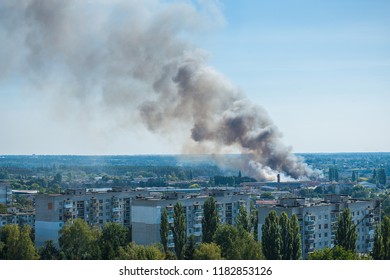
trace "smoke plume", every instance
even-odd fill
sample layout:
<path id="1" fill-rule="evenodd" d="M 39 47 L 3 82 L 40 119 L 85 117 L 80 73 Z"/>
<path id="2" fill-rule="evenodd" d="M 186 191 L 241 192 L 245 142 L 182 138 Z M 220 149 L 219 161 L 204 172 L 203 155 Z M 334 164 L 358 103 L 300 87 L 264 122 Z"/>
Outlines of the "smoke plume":
<path id="1" fill-rule="evenodd" d="M 62 106 L 69 100 L 77 100 L 78 106 L 72 106 L 72 110 L 79 110 L 78 114 L 89 114 L 87 118 L 93 118 L 96 111 L 130 129 L 134 123 L 141 123 L 149 130 L 163 136 L 184 135 L 182 151 L 188 153 L 219 153 L 237 151 L 250 155 L 250 162 L 243 162 L 241 168 L 259 178 L 269 178 L 280 172 L 289 177 L 298 178 L 311 176 L 313 172 L 303 161 L 292 154 L 290 148 L 282 145 L 280 133 L 263 108 L 250 102 L 243 93 L 220 73 L 207 65 L 207 55 L 189 42 L 188 38 L 192 33 L 199 34 L 224 22 L 217 3 L 201 1 L 194 3 L 188 2 L 147 0 L 143 1 L 108 1 L 2 0 L 0 4 L 0 37 L 2 44 L 0 56 L 3 66 L 0 70 L 0 81 L 20 76 Z"/>

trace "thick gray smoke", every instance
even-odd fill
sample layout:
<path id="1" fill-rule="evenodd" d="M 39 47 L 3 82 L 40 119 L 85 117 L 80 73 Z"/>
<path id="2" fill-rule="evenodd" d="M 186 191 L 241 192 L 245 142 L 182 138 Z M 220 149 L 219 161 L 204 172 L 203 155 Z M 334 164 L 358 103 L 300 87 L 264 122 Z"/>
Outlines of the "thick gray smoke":
<path id="1" fill-rule="evenodd" d="M 20 76 L 59 103 L 66 104 L 65 100 L 77 100 L 79 106 L 72 109 L 93 114 L 90 109 L 98 107 L 99 113 L 130 128 L 136 122 L 142 122 L 150 131 L 164 135 L 184 135 L 183 152 L 204 153 L 240 152 L 251 155 L 251 161 L 243 163 L 241 167 L 257 178 L 269 178 L 280 172 L 292 178 L 310 177 L 313 171 L 280 142 L 281 134 L 262 108 L 251 103 L 239 89 L 233 85 L 222 75 L 207 65 L 205 53 L 191 45 L 185 38 L 192 33 L 199 34 L 223 21 L 217 4 L 183 1 L 108 1 L 2 0 L 0 4 L 0 37 L 2 44 L 0 54 L 1 61 L 0 80 Z"/>

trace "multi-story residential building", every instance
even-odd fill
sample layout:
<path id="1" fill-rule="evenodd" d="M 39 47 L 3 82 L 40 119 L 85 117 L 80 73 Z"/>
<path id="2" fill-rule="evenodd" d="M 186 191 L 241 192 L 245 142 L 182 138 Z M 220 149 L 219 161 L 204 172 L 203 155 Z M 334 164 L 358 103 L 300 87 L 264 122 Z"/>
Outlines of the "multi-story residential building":
<path id="1" fill-rule="evenodd" d="M 258 238 L 261 240 L 262 234 L 261 228 L 270 211 L 274 210 L 279 216 L 282 212 L 286 212 L 290 217 L 294 214 L 297 216 L 300 226 L 302 242 L 302 253 L 304 258 L 307 258 L 310 253 L 316 250 L 334 246 L 335 232 L 339 214 L 346 208 L 350 209 L 353 222 L 356 226 L 357 234 L 356 251 L 360 253 L 368 253 L 372 251 L 374 237 L 375 225 L 380 222 L 380 202 L 375 200 L 359 200 L 351 199 L 347 196 L 337 195 L 329 195 L 324 200 L 315 202 L 304 198 L 285 198 L 280 200 L 278 204 L 274 205 L 264 205 L 259 208 Z"/>
<path id="2" fill-rule="evenodd" d="M 6 225 L 11 224 L 15 224 L 20 226 L 27 225 L 31 227 L 32 228 L 34 228 L 35 218 L 35 212 L 10 212 L 12 213 L 0 214 L 0 228 Z"/>
<path id="3" fill-rule="evenodd" d="M 95 190 L 89 191 L 85 189 L 69 189 L 63 194 L 40 194 L 36 196 L 35 203 L 36 207 L 35 236 L 35 242 L 37 246 L 42 246 L 46 240 L 53 240 L 54 244 L 58 244 L 59 232 L 65 222 L 79 218 L 85 220 L 88 224 L 103 227 L 104 223 L 115 222 L 130 227 L 131 223 L 131 200 L 138 196 L 144 196 L 146 192 L 130 189 L 118 188 L 114 188 L 110 191 L 104 190 Z"/>
<path id="4" fill-rule="evenodd" d="M 176 192 L 164 193 L 163 196 L 157 197 L 142 198 L 133 201 L 132 206 L 132 237 L 134 242 L 138 244 L 146 245 L 160 242 L 160 228 L 161 214 L 165 207 L 168 211 L 168 217 L 169 223 L 173 224 L 173 211 L 175 204 L 179 202 L 184 206 L 185 210 L 187 226 L 187 236 L 194 235 L 196 243 L 201 242 L 202 229 L 203 207 L 205 201 L 207 197 L 212 196 L 216 199 L 217 211 L 220 223 L 231 224 L 235 224 L 236 217 L 239 212 L 240 205 L 243 205 L 249 212 L 249 195 L 231 190 L 212 190 L 202 194 L 180 193 Z M 168 235 L 168 247 L 174 247 L 172 231 Z"/>

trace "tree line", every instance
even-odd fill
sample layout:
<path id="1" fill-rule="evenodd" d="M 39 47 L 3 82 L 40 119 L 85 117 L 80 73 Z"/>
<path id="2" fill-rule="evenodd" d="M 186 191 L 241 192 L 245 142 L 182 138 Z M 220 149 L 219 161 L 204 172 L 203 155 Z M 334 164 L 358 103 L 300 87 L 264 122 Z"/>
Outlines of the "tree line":
<path id="1" fill-rule="evenodd" d="M 278 216 L 274 210 L 269 213 L 262 228 L 262 238 L 258 242 L 257 237 L 258 212 L 252 203 L 249 214 L 245 207 L 241 206 L 234 225 L 219 223 L 216 201 L 213 197 L 208 197 L 205 202 L 203 208 L 201 242 L 196 242 L 194 235 L 187 236 L 185 211 L 183 205 L 179 202 L 174 206 L 173 223 L 169 223 L 167 209 L 163 210 L 161 214 L 160 233 L 161 243 L 144 246 L 131 242 L 131 229 L 116 223 L 108 223 L 102 228 L 91 226 L 81 219 L 66 223 L 60 231 L 60 236 L 56 247 L 51 239 L 46 241 L 43 247 L 35 248 L 34 243 L 34 232 L 29 226 L 7 225 L 0 229 L 0 259 L 17 260 L 34 260 L 38 259 L 49 260 L 117 260 L 154 260 L 173 259 L 196 260 L 254 260 L 258 259 L 281 260 L 297 260 L 302 258 L 302 248 L 299 224 L 296 215 L 288 216 L 284 211 Z M 340 259 L 365 259 L 390 260 L 390 217 L 384 217 L 382 223 L 376 227 L 375 231 L 373 252 L 369 256 L 356 253 L 357 230 L 352 220 L 350 211 L 347 207 L 339 216 L 335 232 L 334 247 L 315 251 L 309 254 L 308 258 L 321 260 Z M 168 243 L 168 235 L 171 230 L 174 244 L 173 250 Z"/>
<path id="2" fill-rule="evenodd" d="M 160 230 L 161 240 L 166 255 L 174 255 L 179 259 L 219 259 L 238 260 L 261 259 L 302 259 L 300 231 L 297 218 L 294 214 L 291 219 L 284 212 L 279 219 L 274 211 L 267 217 L 265 225 L 261 228 L 263 237 L 261 241 L 257 241 L 258 229 L 258 212 L 255 206 L 251 204 L 249 214 L 244 206 L 240 206 L 239 211 L 235 221 L 235 226 L 228 224 L 221 224 L 218 217 L 216 201 L 213 197 L 208 197 L 204 203 L 203 209 L 202 226 L 202 239 L 200 244 L 195 244 L 193 235 L 186 236 L 186 226 L 184 206 L 179 202 L 174 206 L 173 219 L 173 225 L 168 224 L 168 212 L 165 208 L 161 215 L 161 226 Z M 168 235 L 171 230 L 173 235 L 174 247 L 173 252 L 168 246 Z"/>

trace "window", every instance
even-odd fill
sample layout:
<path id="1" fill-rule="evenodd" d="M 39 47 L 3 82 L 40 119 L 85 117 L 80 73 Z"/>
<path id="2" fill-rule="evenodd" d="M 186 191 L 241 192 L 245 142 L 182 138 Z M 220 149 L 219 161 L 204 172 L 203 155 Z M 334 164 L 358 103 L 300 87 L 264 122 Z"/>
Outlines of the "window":
<path id="1" fill-rule="evenodd" d="M 324 229 L 328 229 L 328 224 L 324 224 Z"/>
<path id="2" fill-rule="evenodd" d="M 321 224 L 319 224 L 318 228 L 319 226 L 319 230 L 321 230 Z"/>
<path id="3" fill-rule="evenodd" d="M 48 210 L 52 210 L 53 208 L 53 204 L 54 203 L 50 202 L 48 204 Z"/>
<path id="4" fill-rule="evenodd" d="M 322 216 L 320 215 L 319 214 L 318 219 L 321 220 Z"/>
<path id="5" fill-rule="evenodd" d="M 325 219 L 328 219 L 328 215 L 325 215 Z"/>
<path id="6" fill-rule="evenodd" d="M 321 233 L 318 234 L 319 238 L 321 238 Z"/>
<path id="7" fill-rule="evenodd" d="M 326 231 L 324 234 L 324 237 L 328 237 L 328 233 Z"/>

